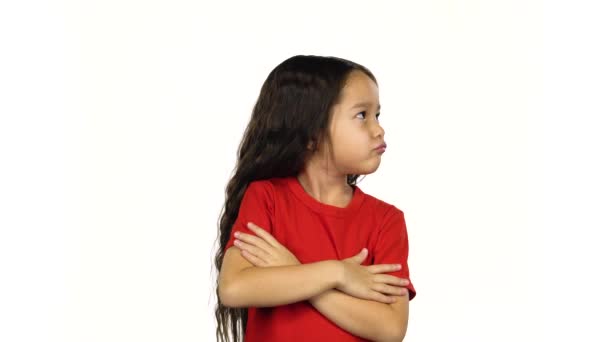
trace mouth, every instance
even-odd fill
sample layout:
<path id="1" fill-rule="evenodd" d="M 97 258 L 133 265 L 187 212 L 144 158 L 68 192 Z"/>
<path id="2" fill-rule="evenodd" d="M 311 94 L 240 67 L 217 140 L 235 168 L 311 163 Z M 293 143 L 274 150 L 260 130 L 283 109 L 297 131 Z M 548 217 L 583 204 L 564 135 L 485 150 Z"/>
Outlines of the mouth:
<path id="1" fill-rule="evenodd" d="M 384 143 L 380 145 L 375 148 L 374 150 L 379 153 L 384 153 L 386 149 L 387 145 Z"/>
<path id="2" fill-rule="evenodd" d="M 385 144 L 387 143 L 383 143 L 374 148 L 376 150 L 386 150 L 387 145 Z"/>

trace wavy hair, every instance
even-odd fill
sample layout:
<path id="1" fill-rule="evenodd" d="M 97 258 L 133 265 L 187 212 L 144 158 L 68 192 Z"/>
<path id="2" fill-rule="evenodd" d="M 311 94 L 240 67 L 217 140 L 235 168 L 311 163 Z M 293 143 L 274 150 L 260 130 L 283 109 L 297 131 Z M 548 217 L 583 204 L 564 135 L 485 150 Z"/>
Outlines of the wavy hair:
<path id="1" fill-rule="evenodd" d="M 246 330 L 248 314 L 248 308 L 234 308 L 223 306 L 219 296 L 219 274 L 223 262 L 225 246 L 229 240 L 232 227 L 238 215 L 242 198 L 250 182 L 262 179 L 296 176 L 301 170 L 310 156 L 329 137 L 328 128 L 332 107 L 341 101 L 341 92 L 350 73 L 355 70 L 360 70 L 377 83 L 376 78 L 368 69 L 361 65 L 345 59 L 329 56 L 297 55 L 287 59 L 275 67 L 264 81 L 238 149 L 236 167 L 225 189 L 225 201 L 218 222 L 218 235 L 220 242 L 215 258 L 217 273 L 216 290 L 217 302 L 215 313 L 217 323 L 216 336 L 217 341 L 227 342 L 230 332 L 233 341 L 242 341 Z M 354 185 L 360 175 L 349 174 L 346 181 L 350 185 Z"/>

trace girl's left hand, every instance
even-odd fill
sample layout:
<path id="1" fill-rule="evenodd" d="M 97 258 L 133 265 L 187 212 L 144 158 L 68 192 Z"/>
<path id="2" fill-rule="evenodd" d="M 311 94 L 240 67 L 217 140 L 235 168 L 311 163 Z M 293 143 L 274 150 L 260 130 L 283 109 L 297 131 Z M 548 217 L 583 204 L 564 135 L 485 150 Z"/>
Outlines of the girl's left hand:
<path id="1" fill-rule="evenodd" d="M 269 232 L 250 222 L 246 225 L 256 234 L 256 236 L 239 232 L 237 234 L 235 242 L 235 246 L 241 250 L 241 255 L 255 266 L 262 267 L 300 265 L 300 261 L 285 247 L 276 240 Z"/>

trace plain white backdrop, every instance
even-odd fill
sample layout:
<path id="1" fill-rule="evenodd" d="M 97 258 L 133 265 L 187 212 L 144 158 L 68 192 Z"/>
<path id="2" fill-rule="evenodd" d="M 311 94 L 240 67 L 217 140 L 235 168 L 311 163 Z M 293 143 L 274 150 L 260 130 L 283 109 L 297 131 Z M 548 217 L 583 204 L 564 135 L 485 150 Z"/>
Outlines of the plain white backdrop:
<path id="1" fill-rule="evenodd" d="M 602 232 L 606 225 L 606 80 L 605 7 L 586 2 L 501 1 L 259 1 L 121 1 L 13 1 L 0 4 L 0 277 L 0 341 L 214 341 L 215 272 L 212 261 L 216 251 L 217 221 L 224 199 L 224 189 L 234 167 L 239 142 L 264 79 L 277 64 L 296 54 L 332 55 L 350 59 L 369 68 L 378 79 L 388 149 L 377 172 L 363 178 L 360 188 L 404 210 L 410 241 L 410 273 L 418 292 L 411 304 L 407 341 L 599 341 L 607 337 L 603 325 L 606 286 Z"/>

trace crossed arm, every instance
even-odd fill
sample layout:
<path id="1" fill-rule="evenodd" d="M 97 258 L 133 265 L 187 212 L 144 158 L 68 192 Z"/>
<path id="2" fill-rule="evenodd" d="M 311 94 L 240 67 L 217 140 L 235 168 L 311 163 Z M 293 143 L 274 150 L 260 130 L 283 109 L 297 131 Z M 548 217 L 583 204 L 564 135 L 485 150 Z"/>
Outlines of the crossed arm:
<path id="1" fill-rule="evenodd" d="M 220 294 L 223 303 L 228 306 L 243 307 L 255 306 L 264 307 L 284 305 L 304 300 L 308 300 L 319 312 L 337 325 L 355 335 L 374 341 L 402 341 L 406 333 L 409 310 L 409 295 L 395 297 L 397 302 L 390 304 L 356 298 L 335 289 L 339 281 L 340 265 L 338 260 L 329 260 L 299 265 L 264 267 L 255 267 L 243 257 L 237 248 L 231 247 L 226 252 L 224 262 L 240 272 L 221 272 L 220 277 Z M 287 287 L 291 291 L 284 291 Z M 239 281 L 234 281 L 237 276 Z"/>
<path id="2" fill-rule="evenodd" d="M 384 303 L 353 297 L 341 291 L 334 289 L 330 289 L 309 299 L 309 302 L 322 314 L 337 325 L 355 335 L 377 341 L 403 341 L 407 328 L 409 309 L 409 294 L 395 297 L 398 301 L 394 303 Z"/>

